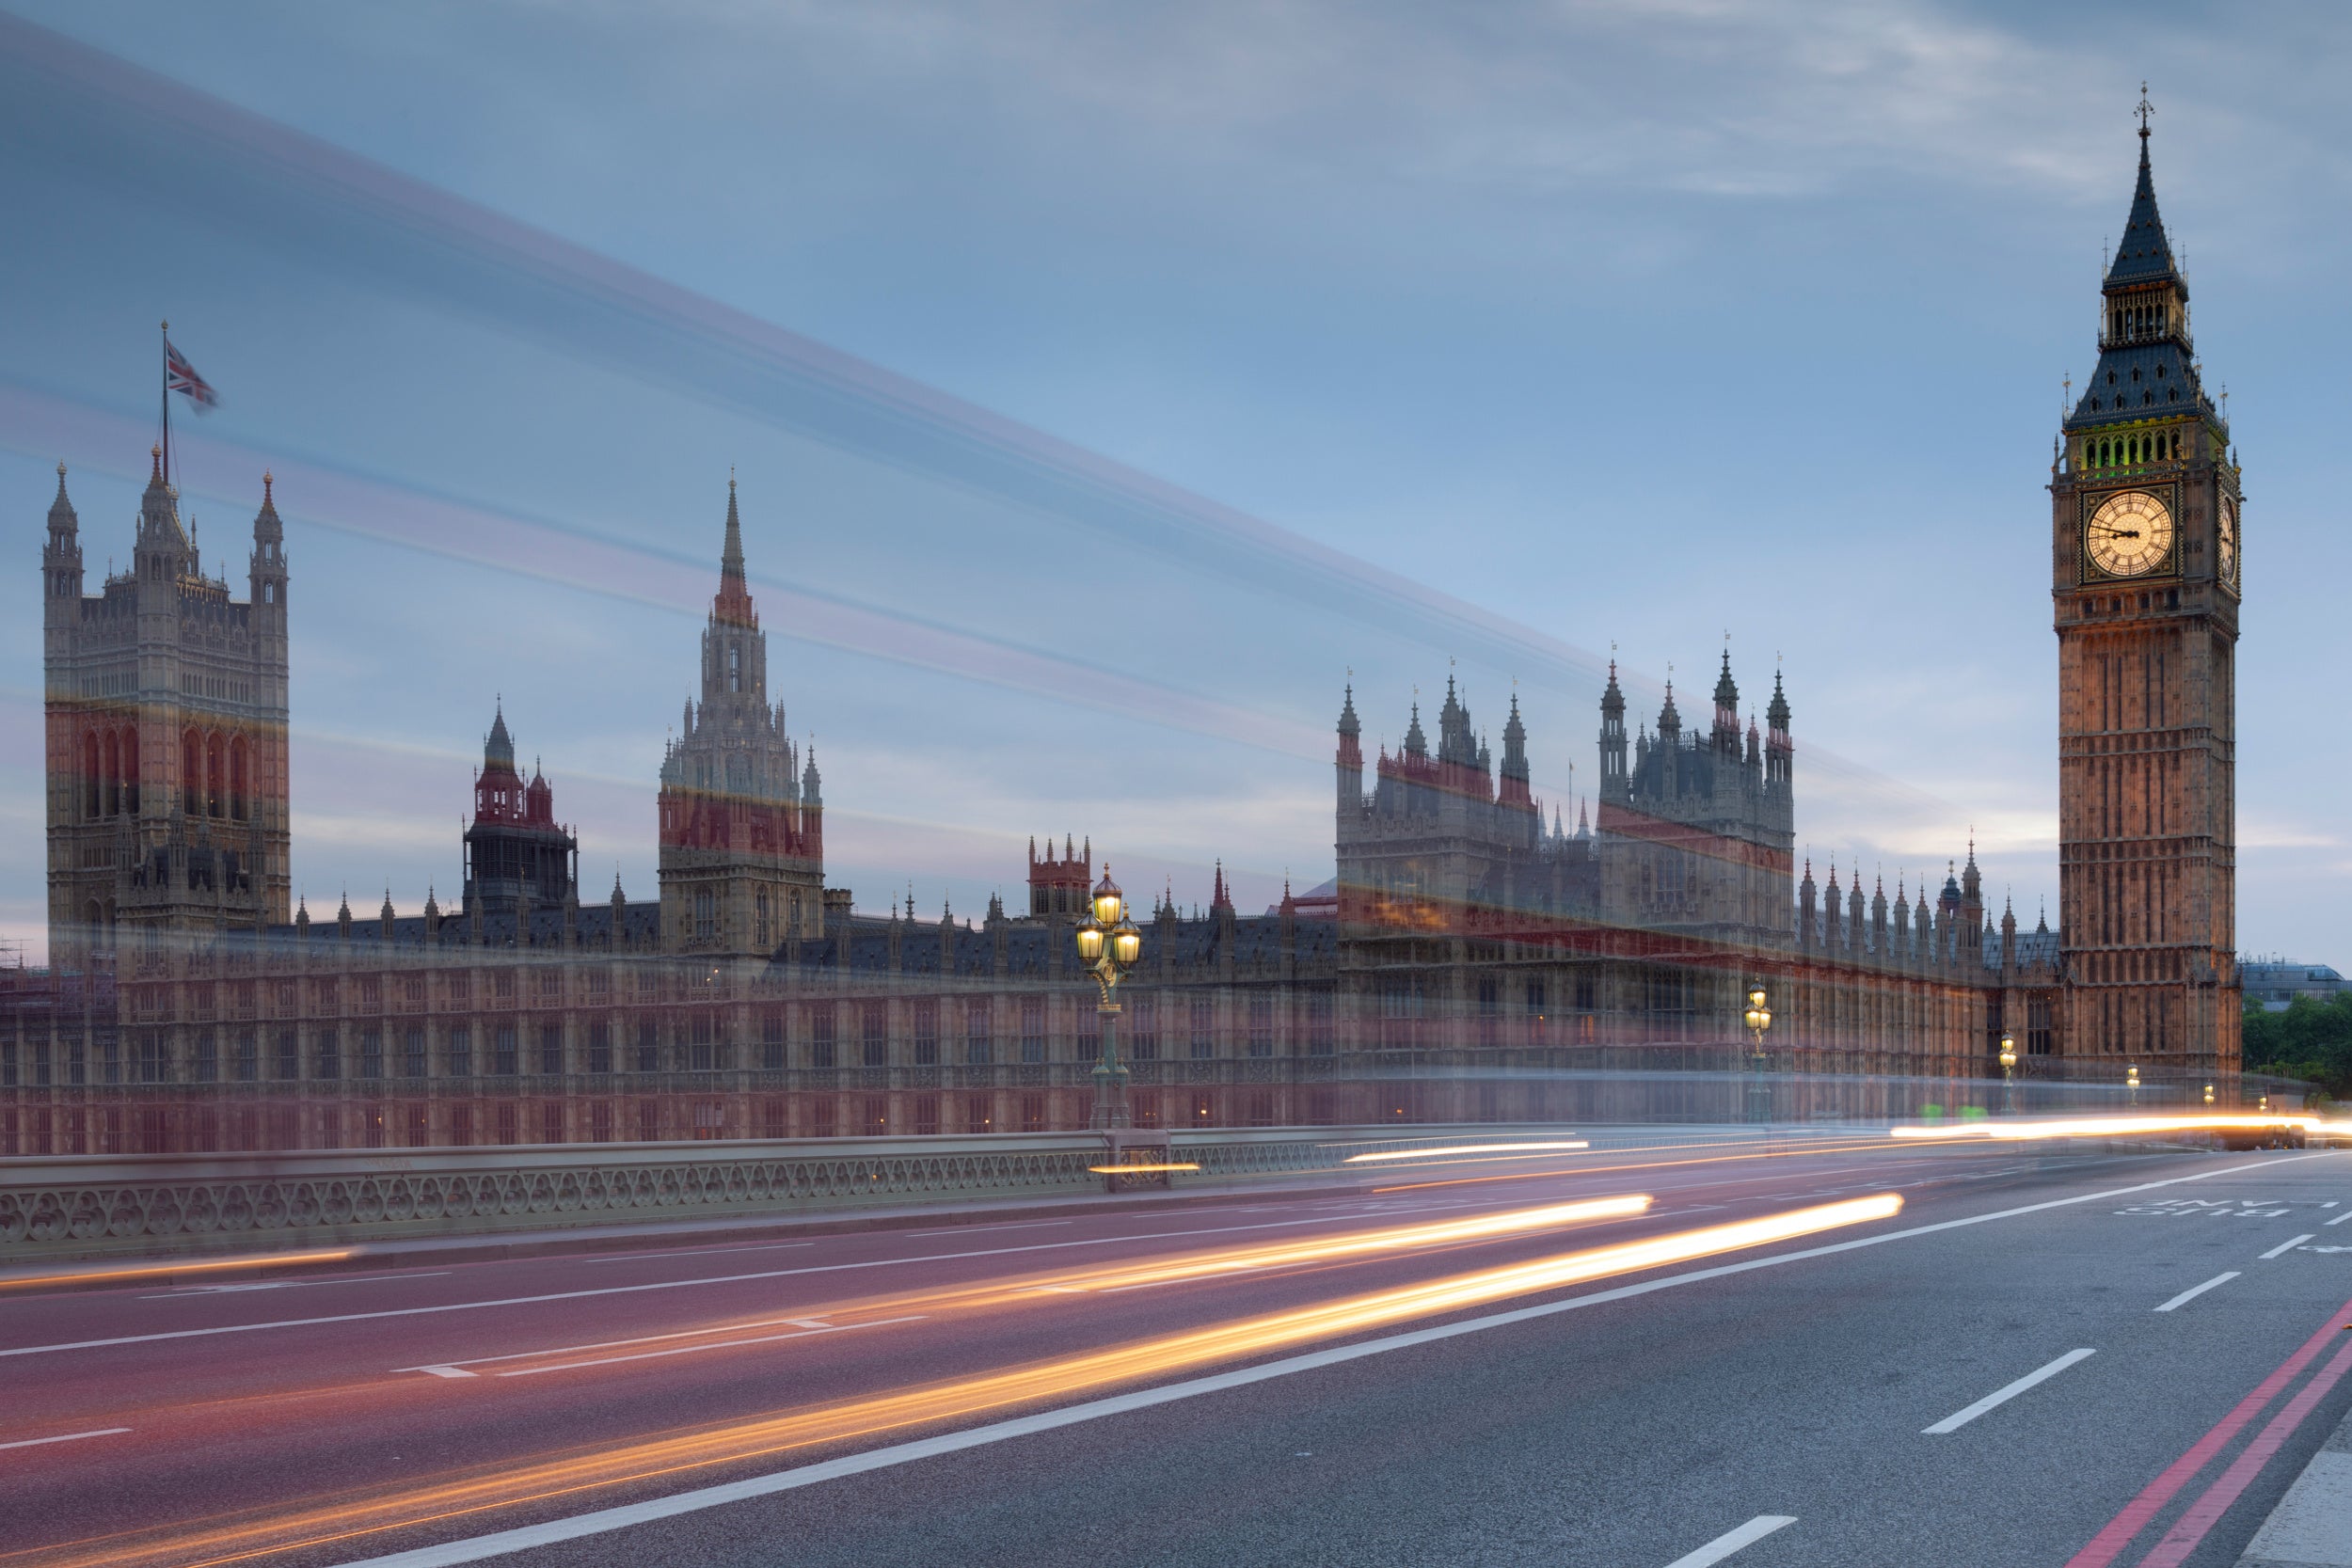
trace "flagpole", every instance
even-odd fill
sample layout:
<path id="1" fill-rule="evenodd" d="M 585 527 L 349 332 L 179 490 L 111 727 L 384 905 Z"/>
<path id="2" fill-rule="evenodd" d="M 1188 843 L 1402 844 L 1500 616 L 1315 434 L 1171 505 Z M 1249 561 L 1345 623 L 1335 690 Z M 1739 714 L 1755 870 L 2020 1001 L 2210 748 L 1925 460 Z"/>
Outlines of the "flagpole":
<path id="1" fill-rule="evenodd" d="M 164 357 L 163 362 L 161 472 L 164 483 L 168 486 L 170 471 L 169 418 L 169 372 L 168 323 L 166 319 L 162 324 Z"/>

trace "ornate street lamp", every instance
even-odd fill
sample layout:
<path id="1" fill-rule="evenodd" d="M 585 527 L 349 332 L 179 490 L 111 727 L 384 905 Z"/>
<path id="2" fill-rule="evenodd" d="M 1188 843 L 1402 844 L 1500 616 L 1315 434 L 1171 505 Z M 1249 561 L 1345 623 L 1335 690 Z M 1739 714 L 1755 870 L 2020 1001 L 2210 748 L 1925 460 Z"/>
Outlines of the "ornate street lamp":
<path id="1" fill-rule="evenodd" d="M 1096 1095 L 1089 1126 L 1097 1130 L 1124 1129 L 1131 1125 L 1126 1092 L 1129 1071 L 1118 1059 L 1115 1028 L 1120 1008 L 1115 998 L 1115 989 L 1140 956 L 1140 932 L 1127 915 L 1122 893 L 1110 878 L 1106 862 L 1104 877 L 1091 895 L 1090 911 L 1075 931 L 1079 958 L 1098 985 L 1101 1053 L 1092 1074 Z"/>
<path id="2" fill-rule="evenodd" d="M 1763 1042 L 1765 1034 L 1772 1024 L 1772 1015 L 1767 1005 L 1767 992 L 1760 983 L 1749 989 L 1744 1022 L 1753 1037 L 1749 1119 L 1755 1122 L 1768 1122 L 1770 1118 L 1770 1091 L 1764 1076 L 1768 1060 Z"/>
<path id="3" fill-rule="evenodd" d="M 2214 1085 L 2209 1084 L 2203 1086 L 2202 1099 L 2204 1105 L 2210 1106 L 2214 1104 L 2216 1098 Z"/>
<path id="4" fill-rule="evenodd" d="M 2018 1060 L 2013 1035 L 2006 1031 L 2000 1036 L 1998 1060 L 2004 1071 L 2004 1114 L 2010 1114 L 2013 1107 L 2013 1077 L 2015 1065 Z"/>
<path id="5" fill-rule="evenodd" d="M 2137 1110 L 2137 1095 L 2140 1085 L 2138 1068 L 2130 1065 L 2127 1069 L 2126 1083 L 2129 1109 Z"/>

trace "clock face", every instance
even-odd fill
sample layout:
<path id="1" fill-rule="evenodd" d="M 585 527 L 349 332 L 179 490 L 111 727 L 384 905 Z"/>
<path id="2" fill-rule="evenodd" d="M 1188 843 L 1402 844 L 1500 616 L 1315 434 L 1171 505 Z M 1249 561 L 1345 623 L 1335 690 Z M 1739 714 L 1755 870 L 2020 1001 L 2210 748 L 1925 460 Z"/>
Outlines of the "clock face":
<path id="1" fill-rule="evenodd" d="M 2220 579 L 2223 583 L 2234 587 L 2238 579 L 2239 553 L 2238 527 L 2235 503 L 2225 496 L 2220 499 L 2218 513 L 2217 564 Z"/>
<path id="2" fill-rule="evenodd" d="M 2158 498 L 2145 492 L 2128 491 L 2110 496 L 2098 507 L 2086 527 L 2086 547 L 2090 560 L 2106 575 L 2122 578 L 2153 572 L 2169 559 L 2175 529 L 2169 511 Z"/>

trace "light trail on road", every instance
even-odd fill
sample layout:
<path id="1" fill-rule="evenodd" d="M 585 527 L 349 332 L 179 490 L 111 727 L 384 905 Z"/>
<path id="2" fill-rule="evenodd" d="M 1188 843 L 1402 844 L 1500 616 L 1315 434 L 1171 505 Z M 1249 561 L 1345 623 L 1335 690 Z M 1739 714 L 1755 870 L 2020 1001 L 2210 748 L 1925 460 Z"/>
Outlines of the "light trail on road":
<path id="1" fill-rule="evenodd" d="M 1703 1155 L 1686 1159 L 1629 1163 L 1596 1163 L 1571 1167 L 1554 1167 L 1534 1171 L 1517 1171 L 1472 1177 L 1447 1178 L 1381 1186 L 1371 1189 L 1376 1195 L 1446 1187 L 1535 1180 L 1545 1178 L 1593 1175 L 1612 1175 L 1624 1172 L 1830 1154 L 1887 1152 L 1898 1148 L 1874 1137 L 1868 1141 L 1810 1145 L 1798 1148 Z M 1680 1147 L 1708 1147 L 1661 1145 L 1609 1152 L 1613 1154 Z"/>
<path id="2" fill-rule="evenodd" d="M 1513 1143 L 1493 1143 L 1361 1153 L 1347 1157 L 1342 1164 L 1354 1164 L 1442 1158 L 1454 1156 L 1587 1149 L 1589 1142 L 1563 1140 Z"/>
<path id="3" fill-rule="evenodd" d="M 1899 1196 L 1885 1194 L 1478 1270 L 993 1371 L 654 1437 L 445 1474 L 424 1484 L 345 1492 L 339 1497 L 7 1553 L 0 1562 L 40 1562 L 46 1568 L 207 1568 L 301 1549 L 321 1549 L 397 1529 L 429 1526 L 628 1484 L 643 1484 L 820 1445 L 849 1443 L 908 1427 L 953 1421 L 1178 1373 L 1594 1280 L 1755 1247 L 1891 1217 L 1903 1207 Z"/>
<path id="4" fill-rule="evenodd" d="M 650 1354 L 577 1361 L 581 1352 L 660 1345 L 663 1356 L 736 1348 L 795 1337 L 732 1338 L 787 1324 L 855 1316 L 858 1322 L 832 1325 L 834 1331 L 972 1315 L 996 1309 L 1031 1310 L 1046 1296 L 1079 1296 L 1201 1281 L 1226 1275 L 1327 1265 L 1506 1238 L 1645 1213 L 1654 1201 L 1648 1195 L 1625 1195 L 1314 1237 L 1193 1249 L 1160 1259 L 1036 1272 L 980 1281 L 816 1303 L 783 1315 L 734 1316 L 658 1332 L 475 1355 L 443 1354 L 390 1370 L 393 1376 L 456 1378 L 480 1375 L 464 1370 L 498 1362 L 503 1378 L 653 1357 Z M 147 1425 L 205 1410 L 217 1413 L 235 1402 L 252 1413 L 385 1388 L 385 1376 L 276 1387 L 231 1401 L 175 1402 L 108 1407 Z"/>
<path id="5" fill-rule="evenodd" d="M 1891 1137 L 1907 1140 L 2021 1140 L 2122 1135 L 2149 1132 L 2237 1131 L 2352 1132 L 2352 1123 L 2333 1123 L 2307 1115 L 2197 1114 L 2173 1116 L 2119 1116 L 2029 1121 L 2006 1121 L 1988 1118 L 1948 1125 L 1906 1125 L 1888 1129 Z"/>
<path id="6" fill-rule="evenodd" d="M 150 1265 L 98 1267 L 52 1275 L 0 1277 L 0 1291 L 42 1287 L 103 1285 L 124 1280 L 186 1274 L 281 1267 L 344 1260 L 358 1256 L 358 1249 L 333 1249 L 255 1255 L 221 1259 L 194 1259 Z"/>

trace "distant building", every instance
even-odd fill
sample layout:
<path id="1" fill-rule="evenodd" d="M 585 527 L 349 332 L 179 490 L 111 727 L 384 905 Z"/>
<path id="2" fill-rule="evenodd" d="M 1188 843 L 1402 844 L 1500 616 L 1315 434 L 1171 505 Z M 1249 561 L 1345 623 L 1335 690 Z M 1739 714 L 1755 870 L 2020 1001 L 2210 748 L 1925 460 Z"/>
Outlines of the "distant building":
<path id="1" fill-rule="evenodd" d="M 1366 757 L 1351 684 L 1335 726 L 1334 881 L 1245 918 L 1219 866 L 1204 917 L 1152 900 L 1120 1027 L 1140 1127 L 1610 1117 L 1617 1085 L 1674 1081 L 1645 1106 L 1719 1118 L 1724 1074 L 1764 1086 L 1740 1020 L 1751 986 L 1768 992 L 1774 1116 L 1901 1115 L 1925 1096 L 1959 1104 L 2013 1038 L 2026 1077 L 2201 1085 L 2239 1070 L 2229 700 L 2237 610 L 2236 467 L 2186 345 L 2185 293 L 2166 248 L 2143 152 L 2130 230 L 2106 281 L 2100 376 L 2065 425 L 2057 460 L 2063 930 L 1990 911 L 1972 847 L 1938 887 L 1815 876 L 1794 857 L 1795 740 L 1779 678 L 1758 725 L 1724 657 L 1707 726 L 1687 734 L 1670 686 L 1655 721 L 1633 720 L 1613 666 L 1598 702 L 1598 789 L 1573 827 L 1532 794 L 1525 722 L 1514 697 L 1495 754 L 1451 676 L 1432 749 L 1415 704 L 1399 750 Z M 555 819 L 551 784 L 521 775 L 501 708 L 485 741 L 456 910 L 288 917 L 286 560 L 266 478 L 244 602 L 201 571 L 160 463 L 143 499 L 132 570 L 84 595 L 78 524 L 60 480 L 44 550 L 51 972 L 0 986 L 0 1154 L 1046 1130 L 1086 1125 L 1101 1023 L 1072 940 L 1097 872 L 1089 843 L 1030 845 L 1025 910 L 993 900 L 981 922 L 854 913 L 849 890 L 825 886 L 820 782 L 814 758 L 787 737 L 746 574 L 733 482 L 698 683 L 658 772 L 659 898 L 581 900 L 576 837 Z M 2325 965 L 2246 966 L 2247 992 L 2273 1005 L 2342 986 Z"/>
<path id="2" fill-rule="evenodd" d="M 2284 1010 L 2296 997 L 2308 996 L 2321 1003 L 2332 1001 L 2343 990 L 2345 980 L 2333 967 L 2318 964 L 2273 960 L 2241 959 L 2238 966 L 2246 1000 L 2258 1003 L 2267 1011 Z"/>

